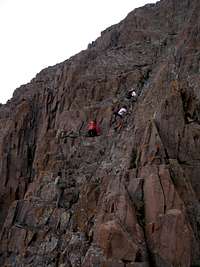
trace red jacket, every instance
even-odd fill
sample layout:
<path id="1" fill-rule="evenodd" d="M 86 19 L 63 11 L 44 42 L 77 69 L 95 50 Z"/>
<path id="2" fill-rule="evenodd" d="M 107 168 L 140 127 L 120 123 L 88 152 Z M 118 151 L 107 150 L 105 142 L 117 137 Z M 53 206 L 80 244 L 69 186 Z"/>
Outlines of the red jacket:
<path id="1" fill-rule="evenodd" d="M 96 122 L 94 121 L 90 121 L 88 125 L 88 130 L 95 130 L 98 135 L 100 133 L 100 129 Z"/>

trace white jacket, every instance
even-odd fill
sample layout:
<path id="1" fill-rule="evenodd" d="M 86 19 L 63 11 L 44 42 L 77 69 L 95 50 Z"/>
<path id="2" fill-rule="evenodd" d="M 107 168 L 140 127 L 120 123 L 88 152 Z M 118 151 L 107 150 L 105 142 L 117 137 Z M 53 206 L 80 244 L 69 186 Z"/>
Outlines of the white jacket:
<path id="1" fill-rule="evenodd" d="M 118 113 L 120 116 L 124 116 L 127 112 L 127 109 L 123 108 L 121 108 L 118 112 Z"/>

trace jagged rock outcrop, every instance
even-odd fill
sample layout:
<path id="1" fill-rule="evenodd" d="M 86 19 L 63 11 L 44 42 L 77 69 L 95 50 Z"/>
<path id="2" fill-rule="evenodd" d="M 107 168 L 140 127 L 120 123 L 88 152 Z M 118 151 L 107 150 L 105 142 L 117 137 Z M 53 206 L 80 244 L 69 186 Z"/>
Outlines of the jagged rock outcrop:
<path id="1" fill-rule="evenodd" d="M 42 71 L 28 84 L 16 89 L 12 99 L 5 105 L 0 106 L 0 149 L 1 153 L 0 176 L 1 185 L 0 192 L 0 265 L 16 267 L 56 266 L 63 267 L 190 267 L 200 265 L 200 118 L 200 92 L 199 88 L 200 48 L 200 2 L 196 0 L 163 0 L 155 4 L 147 5 L 132 12 L 121 22 L 105 30 L 98 39 L 85 50 L 66 61 Z M 121 129 L 117 132 L 110 125 L 113 109 L 127 104 L 129 113 Z M 56 189 L 53 181 L 60 170 L 67 184 L 62 199 L 61 207 L 56 207 Z M 90 118 L 97 118 L 102 131 L 100 137 L 88 138 L 83 134 L 76 134 L 86 132 L 86 124 Z M 132 102 L 124 97 L 128 89 L 134 87 L 139 97 L 136 102 Z M 59 139 L 58 133 L 62 130 L 75 133 Z"/>

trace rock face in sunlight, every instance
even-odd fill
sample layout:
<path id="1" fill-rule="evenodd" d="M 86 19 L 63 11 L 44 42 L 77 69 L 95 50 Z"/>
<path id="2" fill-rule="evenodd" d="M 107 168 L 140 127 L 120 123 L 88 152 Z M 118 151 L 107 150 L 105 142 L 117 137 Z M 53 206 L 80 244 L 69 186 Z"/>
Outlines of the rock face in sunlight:
<path id="1" fill-rule="evenodd" d="M 0 106 L 0 150 L 1 154 L 0 171 L 0 266 L 25 267 L 169 267 L 189 267 L 200 266 L 200 89 L 200 0 L 161 0 L 160 2 L 134 10 L 121 22 L 103 31 L 100 37 L 85 50 L 65 62 L 41 71 L 30 83 L 17 89 L 8 104 Z M 87 137 L 87 124 L 90 119 L 97 119 L 101 129 L 100 135 L 95 137 Z M 128 113 L 122 120 L 123 124 L 111 123 L 113 111 L 126 105 Z M 64 188 L 60 192 L 54 182 L 59 172 L 64 184 Z M 132 87 L 138 96 L 136 101 L 126 98 L 126 94 Z M 57 197 L 59 192 L 61 197 L 59 203 Z"/>

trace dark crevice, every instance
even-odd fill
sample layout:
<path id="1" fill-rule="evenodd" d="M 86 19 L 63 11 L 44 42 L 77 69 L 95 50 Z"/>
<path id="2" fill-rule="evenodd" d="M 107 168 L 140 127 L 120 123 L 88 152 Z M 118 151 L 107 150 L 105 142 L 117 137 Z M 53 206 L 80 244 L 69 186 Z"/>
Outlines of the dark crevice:
<path id="1" fill-rule="evenodd" d="M 200 105 L 198 100 L 197 100 L 195 95 L 191 88 L 190 88 L 191 92 L 189 95 L 186 91 L 181 91 L 181 96 L 183 109 L 184 115 L 185 124 L 189 124 L 194 122 L 199 124 L 200 122 Z M 189 88 L 191 86 L 189 84 L 188 86 Z"/>
<path id="2" fill-rule="evenodd" d="M 143 231 L 145 244 L 146 244 L 147 255 L 148 257 L 149 267 L 155 267 L 155 262 L 154 257 L 150 249 L 148 244 L 148 240 L 145 229 L 145 210 L 144 195 L 144 182 L 143 180 L 142 187 L 142 195 L 143 211 L 143 215 L 142 213 L 143 219 L 143 224 L 142 222 L 141 227 Z M 139 258 L 139 255 L 138 256 Z"/>
<path id="3" fill-rule="evenodd" d="M 18 186 L 15 193 L 15 200 L 19 200 L 20 198 L 20 193 L 19 184 Z"/>
<path id="4" fill-rule="evenodd" d="M 121 259 L 122 263 L 123 261 L 124 267 L 128 266 L 127 265 L 128 263 L 129 265 L 132 261 L 124 259 Z"/>
<path id="5" fill-rule="evenodd" d="M 129 169 L 133 169 L 137 167 L 137 150 L 134 148 L 133 147 L 131 154 L 130 162 L 129 167 Z"/>
<path id="6" fill-rule="evenodd" d="M 9 151 L 6 157 L 6 173 L 5 177 L 6 175 L 5 179 L 6 177 L 4 185 L 6 186 L 9 180 L 10 176 L 10 170 L 11 158 L 11 154 Z"/>
<path id="7" fill-rule="evenodd" d="M 136 254 L 135 262 L 139 263 L 143 262 L 142 255 L 140 250 L 138 250 Z"/>
<path id="8" fill-rule="evenodd" d="M 19 202 L 17 202 L 15 209 L 13 218 L 12 223 L 12 224 L 16 223 L 14 222 L 18 220 L 17 219 L 19 212 Z"/>
<path id="9" fill-rule="evenodd" d="M 37 233 L 35 233 L 37 232 L 33 233 L 33 235 L 31 239 L 29 241 L 27 245 L 29 246 L 33 243 L 36 242 L 37 238 Z"/>
<path id="10" fill-rule="evenodd" d="M 166 198 L 164 188 L 162 184 L 161 178 L 159 172 L 159 167 L 157 167 L 157 172 L 160 184 L 163 195 L 164 201 L 164 215 L 166 212 Z"/>
<path id="11" fill-rule="evenodd" d="M 35 155 L 35 151 L 36 147 L 35 145 L 28 145 L 27 148 L 27 176 L 31 179 L 34 174 L 33 169 L 33 163 Z"/>
<path id="12" fill-rule="evenodd" d="M 111 213 L 114 213 L 115 210 L 114 203 L 112 203 L 111 208 Z"/>
<path id="13" fill-rule="evenodd" d="M 150 77 L 150 73 L 153 71 L 150 69 L 148 69 L 145 74 L 143 74 L 141 79 L 139 81 L 137 86 L 140 92 L 141 92 L 141 91 L 144 86 L 148 81 Z"/>
<path id="14" fill-rule="evenodd" d="M 165 160 L 166 164 L 169 164 L 169 156 L 167 150 L 164 146 L 162 140 L 159 128 L 155 120 L 153 122 L 155 127 L 156 127 L 157 132 L 160 139 L 160 141 L 164 149 L 165 155 Z"/>

